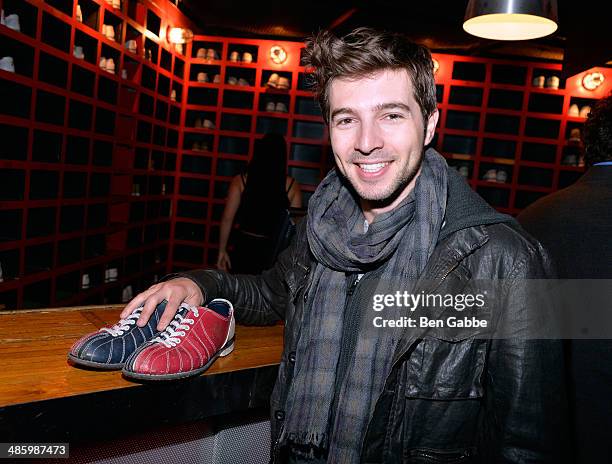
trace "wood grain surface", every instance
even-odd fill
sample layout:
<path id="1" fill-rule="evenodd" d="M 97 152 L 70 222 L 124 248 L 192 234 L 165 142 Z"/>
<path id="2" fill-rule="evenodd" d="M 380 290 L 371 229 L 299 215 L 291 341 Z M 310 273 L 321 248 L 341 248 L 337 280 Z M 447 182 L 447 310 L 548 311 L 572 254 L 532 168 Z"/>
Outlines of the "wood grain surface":
<path id="1" fill-rule="evenodd" d="M 139 385 L 125 379 L 119 371 L 92 370 L 76 367 L 67 360 L 67 353 L 74 342 L 81 336 L 117 322 L 123 305 L 109 305 L 0 312 L 0 407 L 109 390 L 135 387 Z M 277 325 L 269 327 L 236 326 L 236 343 L 234 351 L 228 356 L 217 360 L 203 376 L 278 364 L 282 353 L 283 326 Z"/>

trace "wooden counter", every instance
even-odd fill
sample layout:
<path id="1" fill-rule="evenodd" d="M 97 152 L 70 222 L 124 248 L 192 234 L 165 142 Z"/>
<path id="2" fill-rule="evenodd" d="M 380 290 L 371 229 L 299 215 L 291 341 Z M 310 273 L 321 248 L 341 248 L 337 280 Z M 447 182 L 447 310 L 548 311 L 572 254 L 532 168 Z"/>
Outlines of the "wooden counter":
<path id="1" fill-rule="evenodd" d="M 161 412 L 165 404 L 183 412 L 183 418 L 196 419 L 213 414 L 225 414 L 254 407 L 264 407 L 271 392 L 282 350 L 283 326 L 259 327 L 236 326 L 236 347 L 230 356 L 218 359 L 202 376 L 178 381 L 141 384 L 124 379 L 119 371 L 104 371 L 79 368 L 68 362 L 66 356 L 72 344 L 83 335 L 116 322 L 123 306 L 116 305 L 0 312 L 0 433 L 5 438 L 24 439 L 25 434 L 43 441 L 61 438 L 74 438 L 80 428 L 67 426 L 71 422 L 84 420 L 88 416 L 109 414 L 111 409 L 129 408 L 133 413 L 143 414 L 149 420 L 169 420 L 172 415 Z M 147 409 L 158 409 L 158 414 L 152 413 Z M 162 407 L 151 408 L 152 404 Z"/>

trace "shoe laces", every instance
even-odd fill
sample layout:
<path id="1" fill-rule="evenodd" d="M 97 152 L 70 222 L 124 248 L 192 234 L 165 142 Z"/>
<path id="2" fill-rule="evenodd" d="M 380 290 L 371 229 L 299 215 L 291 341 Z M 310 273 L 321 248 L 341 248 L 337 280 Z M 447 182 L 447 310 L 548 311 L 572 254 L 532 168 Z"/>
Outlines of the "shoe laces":
<path id="1" fill-rule="evenodd" d="M 105 332 L 109 333 L 113 337 L 121 336 L 127 331 L 135 324 L 141 313 L 144 307 L 142 306 L 135 309 L 130 315 L 123 319 L 122 319 L 112 327 L 105 327 L 98 330 L 101 332 Z"/>
<path id="2" fill-rule="evenodd" d="M 188 305 L 183 303 L 180 307 L 188 310 L 183 315 L 181 312 L 177 313 L 173 321 L 155 338 L 151 341 L 157 343 L 162 343 L 166 348 L 174 347 L 180 343 L 182 338 L 194 323 L 196 320 L 186 317 L 189 313 L 189 310 L 194 317 L 199 317 L 199 311 L 197 307 Z"/>

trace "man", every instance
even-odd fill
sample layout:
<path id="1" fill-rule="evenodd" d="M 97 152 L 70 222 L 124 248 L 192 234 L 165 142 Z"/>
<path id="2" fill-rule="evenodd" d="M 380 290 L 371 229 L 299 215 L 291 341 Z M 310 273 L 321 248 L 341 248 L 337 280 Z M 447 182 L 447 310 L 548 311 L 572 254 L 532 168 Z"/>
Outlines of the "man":
<path id="1" fill-rule="evenodd" d="M 584 125 L 585 163 L 590 168 L 574 185 L 541 199 L 522 212 L 518 218 L 524 228 L 540 240 L 554 259 L 560 279 L 612 279 L 612 95 L 597 102 Z M 612 446 L 610 442 L 610 431 L 612 427 L 612 400 L 610 393 L 612 382 L 612 340 L 571 340 L 568 345 L 570 407 L 573 419 L 573 435 L 576 453 L 576 463 L 612 462 Z M 571 310 L 584 314 L 584 307 L 576 307 Z"/>
<path id="2" fill-rule="evenodd" d="M 552 442 L 558 439 L 561 349 L 557 343 L 525 340 L 535 315 L 526 304 L 521 280 L 546 276 L 548 263 L 539 244 L 520 232 L 511 218 L 493 211 L 433 149 L 423 149 L 432 139 L 438 118 L 432 60 L 429 51 L 398 36 L 362 28 L 340 39 L 324 31 L 307 44 L 307 62 L 314 70 L 315 89 L 329 131 L 337 168 L 328 174 L 310 200 L 307 219 L 301 222 L 295 239 L 273 268 L 259 276 L 232 276 L 216 271 L 193 271 L 151 287 L 127 306 L 122 317 L 144 302 L 140 325 L 163 299 L 169 301 L 159 327 L 167 325 L 181 300 L 196 305 L 220 295 L 235 302 L 237 321 L 248 324 L 268 324 L 285 320 L 284 352 L 271 401 L 273 450 L 275 462 L 560 462 Z M 456 295 L 480 278 L 503 282 L 502 308 L 491 317 L 499 324 L 511 324 L 515 339 L 482 339 L 479 329 L 468 329 L 460 335 L 443 331 L 372 329 L 372 302 L 382 287 L 390 292 L 408 288 L 417 295 L 440 290 Z"/>

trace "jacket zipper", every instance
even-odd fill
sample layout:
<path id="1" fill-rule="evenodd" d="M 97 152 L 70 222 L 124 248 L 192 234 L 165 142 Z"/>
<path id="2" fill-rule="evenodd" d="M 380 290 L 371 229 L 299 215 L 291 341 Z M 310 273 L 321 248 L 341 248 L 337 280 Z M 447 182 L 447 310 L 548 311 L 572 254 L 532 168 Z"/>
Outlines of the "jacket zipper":
<path id="1" fill-rule="evenodd" d="M 354 278 L 353 282 L 351 284 L 347 290 L 347 297 L 351 297 L 353 295 L 356 288 L 358 284 L 363 276 L 363 274 L 357 274 Z"/>

